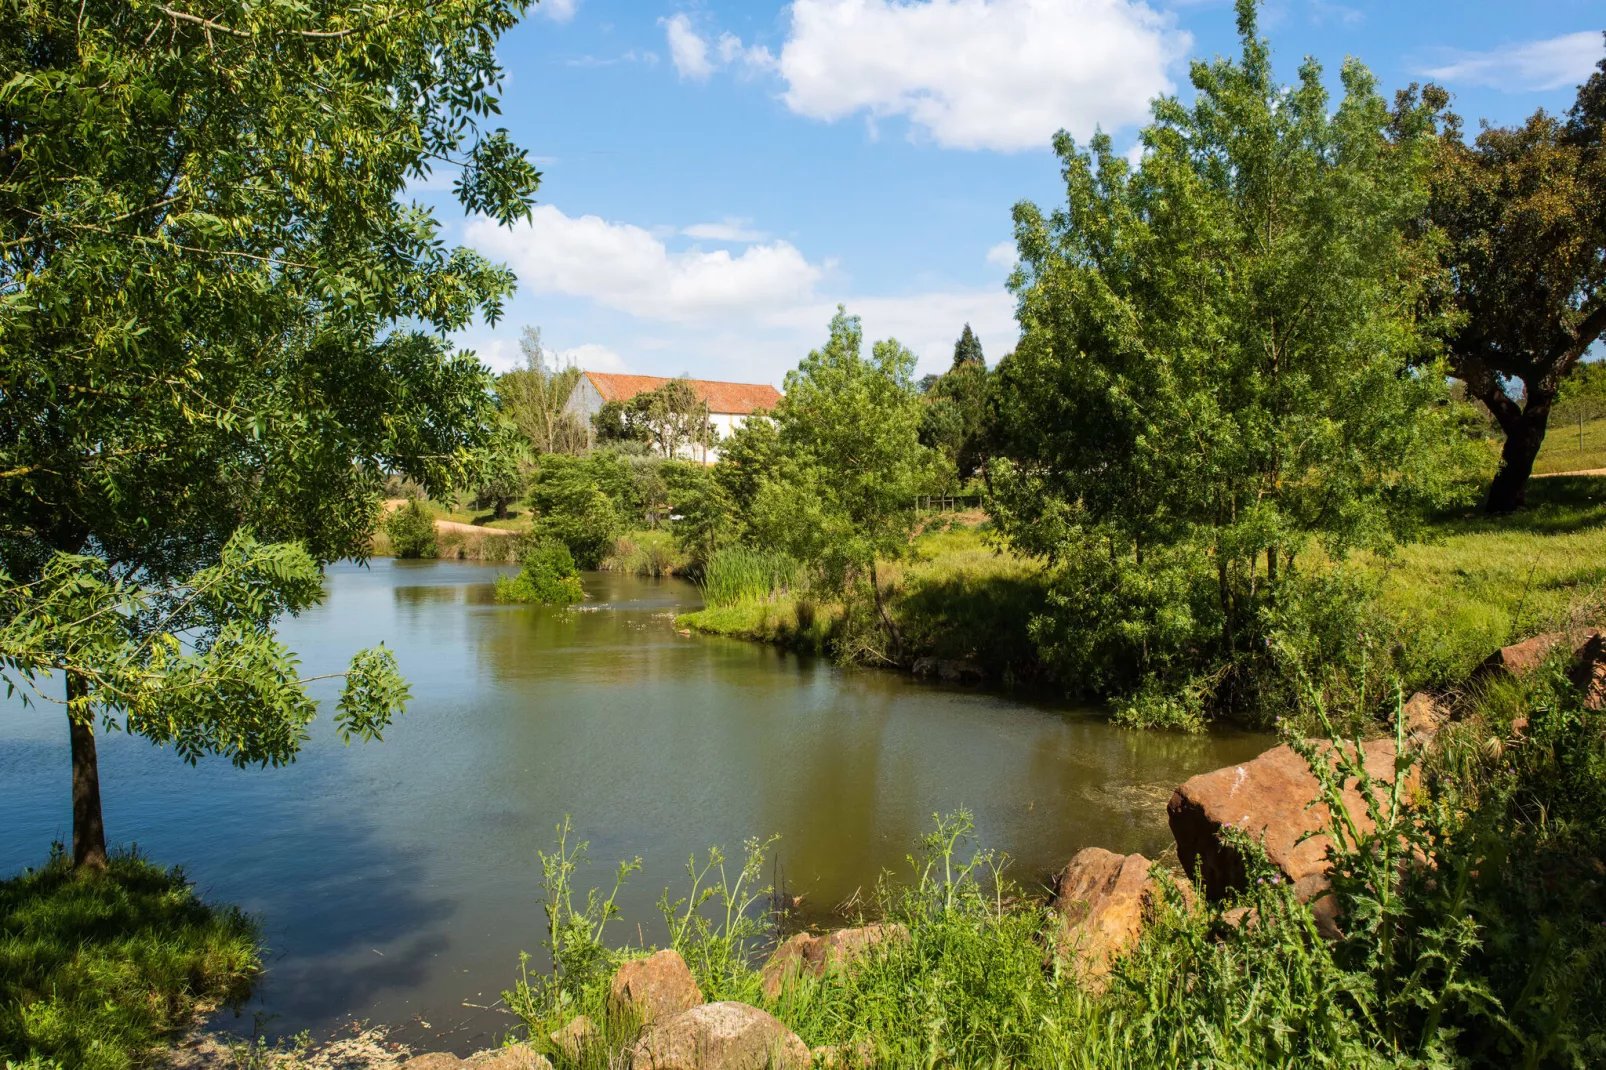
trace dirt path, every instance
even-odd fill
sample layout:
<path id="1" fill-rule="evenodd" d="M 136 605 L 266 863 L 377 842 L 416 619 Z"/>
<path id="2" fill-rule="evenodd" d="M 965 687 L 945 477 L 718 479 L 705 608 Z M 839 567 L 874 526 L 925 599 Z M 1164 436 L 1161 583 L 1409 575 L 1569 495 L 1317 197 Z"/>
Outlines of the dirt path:
<path id="1" fill-rule="evenodd" d="M 436 518 L 435 525 L 438 532 L 455 532 L 467 534 L 480 534 L 502 536 L 511 536 L 519 533 L 510 530 L 493 528 Z M 406 505 L 408 498 L 386 499 L 382 505 L 387 513 L 391 512 Z"/>

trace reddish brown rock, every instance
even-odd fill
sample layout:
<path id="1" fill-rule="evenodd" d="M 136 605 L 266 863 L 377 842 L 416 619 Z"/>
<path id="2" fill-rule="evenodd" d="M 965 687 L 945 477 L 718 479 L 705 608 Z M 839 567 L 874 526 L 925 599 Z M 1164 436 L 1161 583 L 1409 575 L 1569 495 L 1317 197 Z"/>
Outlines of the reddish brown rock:
<path id="1" fill-rule="evenodd" d="M 1600 633 L 1593 629 L 1543 634 L 1503 648 L 1490 655 L 1475 671 L 1474 678 L 1502 672 L 1521 678 L 1536 670 L 1557 646 L 1567 643 L 1577 656 L 1581 656 L 1592 641 L 1598 638 Z"/>
<path id="2" fill-rule="evenodd" d="M 1577 661 L 1569 675 L 1572 684 L 1582 693 L 1584 704 L 1590 709 L 1599 710 L 1606 706 L 1606 635 L 1596 633 L 1577 651 Z"/>
<path id="3" fill-rule="evenodd" d="M 1449 710 L 1440 703 L 1438 699 L 1426 692 L 1417 692 L 1401 706 L 1400 716 L 1412 741 L 1419 747 L 1432 737 L 1449 716 Z"/>
<path id="4" fill-rule="evenodd" d="M 1268 751 L 1249 762 L 1193 777 L 1174 792 L 1168 806 L 1168 818 L 1183 866 L 1213 901 L 1246 886 L 1244 860 L 1220 839 L 1221 828 L 1233 825 L 1260 841 L 1272 863 L 1291 881 L 1302 903 L 1320 898 L 1327 888 L 1327 835 L 1307 835 L 1325 827 L 1329 816 L 1327 804 L 1320 800 L 1320 785 L 1303 758 L 1285 744 Z M 1381 793 L 1394 778 L 1395 741 L 1382 738 L 1362 745 L 1364 767 Z M 1373 829 L 1354 779 L 1344 785 L 1345 807 L 1363 834 Z"/>
<path id="5" fill-rule="evenodd" d="M 907 928 L 900 924 L 876 924 L 839 930 L 820 936 L 804 933 L 795 934 L 780 945 L 761 971 L 762 990 L 766 999 L 776 999 L 788 985 L 803 976 L 821 977 L 830 969 L 844 968 L 866 955 L 873 947 L 890 942 L 904 943 L 910 938 Z"/>
<path id="6" fill-rule="evenodd" d="M 453 1053 L 427 1053 L 413 1056 L 407 1060 L 404 1066 L 404 1070 L 458 1070 L 463 1064 L 462 1060 Z"/>
<path id="7" fill-rule="evenodd" d="M 1097 978 L 1106 973 L 1112 960 L 1135 944 L 1148 918 L 1152 917 L 1158 893 L 1157 883 L 1150 875 L 1151 862 L 1140 854 L 1121 856 L 1095 846 L 1079 852 L 1056 878 L 1052 907 L 1061 918 L 1055 937 L 1056 954 L 1077 959 L 1086 977 Z"/>
<path id="8" fill-rule="evenodd" d="M 661 1020 L 652 1026 L 631 1050 L 630 1070 L 807 1070 L 811 1063 L 811 1052 L 801 1039 L 778 1020 L 758 1008 L 735 1002 L 717 1002 L 697 1007 Z"/>
<path id="9" fill-rule="evenodd" d="M 584 1015 L 578 1015 L 562 1028 L 550 1033 L 549 1037 L 555 1046 L 570 1060 L 579 1063 L 585 1050 L 594 1044 L 598 1037 L 598 1031 L 590 1018 Z"/>
<path id="10" fill-rule="evenodd" d="M 462 1063 L 463 1070 L 552 1070 L 549 1060 L 524 1044 L 513 1044 L 502 1048 L 479 1052 Z"/>
<path id="11" fill-rule="evenodd" d="M 633 1016 L 645 1024 L 703 1005 L 704 999 L 683 959 L 674 950 L 664 950 L 647 957 L 630 961 L 618 968 L 611 981 L 608 1004 L 610 1013 L 622 1016 Z"/>

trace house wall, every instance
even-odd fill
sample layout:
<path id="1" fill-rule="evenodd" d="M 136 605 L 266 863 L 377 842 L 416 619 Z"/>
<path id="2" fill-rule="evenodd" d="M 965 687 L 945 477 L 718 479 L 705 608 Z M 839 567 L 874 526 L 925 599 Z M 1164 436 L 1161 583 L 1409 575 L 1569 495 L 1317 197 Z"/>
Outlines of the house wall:
<path id="1" fill-rule="evenodd" d="M 582 422 L 590 435 L 594 430 L 591 420 L 603 407 L 605 400 L 592 382 L 582 374 L 564 406 L 564 412 L 572 414 Z M 749 414 L 709 412 L 709 421 L 721 440 L 745 424 Z M 700 442 L 689 447 L 683 447 L 678 455 L 683 459 L 703 461 L 705 452 Z M 721 458 L 717 443 L 711 442 L 706 451 L 707 463 L 715 463 Z"/>

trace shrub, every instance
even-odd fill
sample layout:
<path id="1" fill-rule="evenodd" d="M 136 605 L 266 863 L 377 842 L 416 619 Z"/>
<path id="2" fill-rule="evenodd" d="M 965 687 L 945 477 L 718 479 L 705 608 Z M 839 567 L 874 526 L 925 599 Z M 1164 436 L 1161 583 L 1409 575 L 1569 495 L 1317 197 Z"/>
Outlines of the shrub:
<path id="1" fill-rule="evenodd" d="M 160 868 L 131 853 L 114 855 L 105 873 L 77 873 L 59 849 L 45 866 L 0 883 L 0 1062 L 100 1070 L 124 1070 L 143 1065 L 150 1048 L 188 1026 L 195 1006 L 209 1002 L 240 1003 L 246 998 L 259 968 L 256 925 L 235 908 L 217 909 L 199 900 L 180 870 Z"/>
<path id="2" fill-rule="evenodd" d="M 394 510 L 386 519 L 384 527 L 394 553 L 397 558 L 433 558 L 437 556 L 437 537 L 434 516 L 424 502 L 412 497 L 405 505 Z"/>
<path id="3" fill-rule="evenodd" d="M 495 598 L 500 603 L 535 603 L 549 605 L 568 605 L 582 601 L 584 597 L 574 560 L 567 547 L 560 543 L 548 541 L 533 541 L 520 552 L 521 570 L 515 577 L 499 576 L 496 581 Z"/>

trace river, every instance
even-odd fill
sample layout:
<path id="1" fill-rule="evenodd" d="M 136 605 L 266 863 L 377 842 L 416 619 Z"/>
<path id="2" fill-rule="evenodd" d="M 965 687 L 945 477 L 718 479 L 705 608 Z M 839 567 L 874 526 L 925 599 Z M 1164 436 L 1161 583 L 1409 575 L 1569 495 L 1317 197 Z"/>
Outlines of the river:
<path id="1" fill-rule="evenodd" d="M 973 688 L 938 686 L 883 672 L 849 670 L 751 643 L 678 634 L 672 616 L 700 603 L 686 582 L 587 573 L 587 603 L 567 610 L 493 604 L 488 566 L 383 560 L 329 569 L 325 602 L 280 629 L 308 675 L 337 671 L 357 648 L 384 642 L 396 654 L 414 697 L 382 743 L 342 745 L 327 719 L 318 720 L 298 761 L 288 768 L 240 771 L 216 759 L 190 769 L 172 753 L 118 734 L 101 738 L 101 777 L 108 837 L 165 863 L 182 863 L 204 896 L 239 904 L 261 920 L 269 948 L 265 981 L 232 1030 L 321 1034 L 353 1018 L 394 1026 L 401 1039 L 432 1049 L 473 1050 L 516 1023 L 494 1002 L 516 977 L 521 949 L 541 964 L 540 860 L 566 813 L 591 850 L 583 885 L 609 885 L 616 861 L 641 856 L 611 935 L 620 942 L 661 933 L 654 904 L 663 888 L 684 889 L 686 858 L 717 844 L 738 857 L 745 837 L 779 835 L 773 868 L 806 915 L 822 920 L 885 869 L 899 873 L 935 813 L 970 808 L 982 843 L 1011 855 L 1014 879 L 1033 887 L 1084 845 L 1160 856 L 1171 844 L 1163 809 L 1171 788 L 1191 774 L 1249 758 L 1270 744 L 1264 735 L 1183 736 L 1116 730 L 1095 714 Z M 22 709 L 13 698 L 0 719 L 0 873 L 16 872 L 71 836 L 67 736 L 60 708 Z"/>

